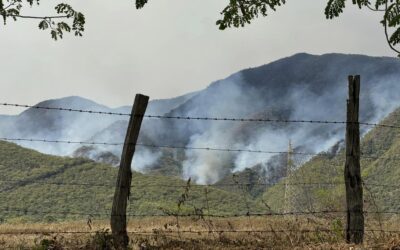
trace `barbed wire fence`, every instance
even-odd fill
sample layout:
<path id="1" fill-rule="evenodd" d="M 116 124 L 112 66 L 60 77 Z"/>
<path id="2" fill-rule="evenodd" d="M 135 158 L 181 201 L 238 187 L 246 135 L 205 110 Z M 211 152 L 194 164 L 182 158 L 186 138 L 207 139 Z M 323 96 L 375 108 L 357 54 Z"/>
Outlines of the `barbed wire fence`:
<path id="1" fill-rule="evenodd" d="M 247 202 L 246 189 L 250 186 L 259 186 L 265 189 L 272 187 L 288 185 L 280 182 L 271 184 L 265 183 L 240 183 L 237 179 L 229 184 L 223 184 L 203 185 L 190 183 L 190 185 L 177 185 L 145 184 L 139 188 L 154 187 L 161 188 L 182 188 L 184 192 L 183 196 L 186 200 L 177 199 L 177 203 L 183 204 L 189 200 L 191 188 L 201 188 L 205 190 L 204 195 L 207 204 L 205 208 L 198 208 L 193 205 L 193 212 L 169 211 L 161 209 L 160 213 L 148 214 L 142 214 L 126 213 L 127 218 L 162 217 L 175 217 L 178 221 L 178 228 L 176 232 L 166 231 L 162 233 L 169 234 L 230 233 L 265 233 L 270 234 L 296 232 L 303 234 L 319 232 L 332 233 L 336 231 L 332 229 L 322 229 L 312 230 L 308 229 L 296 230 L 259 230 L 253 227 L 251 217 L 277 217 L 330 215 L 335 214 L 342 218 L 349 210 L 334 210 L 296 211 L 283 213 L 273 212 L 255 213 L 251 211 L 251 207 Z M 43 138 L 12 138 L 2 137 L 0 140 L 15 142 L 30 142 L 86 145 L 126 146 L 127 145 L 160 149 L 164 148 L 184 150 L 199 150 L 234 153 L 274 154 L 287 154 L 290 152 L 284 151 L 253 150 L 237 148 L 199 147 L 193 147 L 177 145 L 160 145 L 139 143 L 109 142 L 54 140 L 50 140 Z M 218 189 L 224 187 L 232 188 L 236 187 L 240 189 L 246 202 L 246 213 L 210 213 L 209 196 L 210 188 Z M 182 230 L 179 226 L 179 217 L 203 219 L 208 218 L 228 218 L 243 217 L 248 219 L 251 230 L 215 229 L 212 224 L 208 224 L 207 230 Z M 154 119 L 195 120 L 212 121 L 243 122 L 322 124 L 339 124 L 344 125 L 353 123 L 346 121 L 308 120 L 285 120 L 265 118 L 261 119 L 224 117 L 202 117 L 180 116 L 150 115 L 142 115 L 141 118 Z M 0 207 L 0 211 L 5 214 L 56 215 L 69 215 L 85 217 L 93 217 L 106 218 L 112 216 L 110 211 L 90 211 L 82 212 L 33 210 L 24 208 L 8 207 L 4 208 Z M 27 108 L 57 111 L 119 116 L 132 117 L 132 114 L 105 111 L 76 109 L 65 107 L 49 107 L 18 104 L 0 103 L 0 106 Z M 379 209 L 370 187 L 380 187 L 390 189 L 399 189 L 400 185 L 390 185 L 365 181 L 364 184 L 375 208 L 374 211 L 363 210 L 364 216 L 373 215 L 400 215 L 400 211 L 395 210 L 387 211 Z M 98 183 L 42 181 L 33 180 L 35 184 L 60 186 L 87 187 L 100 187 L 111 188 L 115 187 L 115 183 Z M 0 235 L 37 234 L 93 234 L 93 231 L 53 231 L 49 230 L 38 232 L 34 231 L 4 232 L 0 230 Z M 330 187 L 342 185 L 346 182 L 291 182 L 289 185 L 299 187 L 305 186 Z M 363 122 L 357 122 L 356 125 L 388 129 L 400 129 L 397 124 L 379 124 Z M 368 160 L 380 160 L 385 159 L 399 162 L 400 158 L 378 156 L 373 154 L 361 153 L 360 158 Z M 365 229 L 364 232 L 390 234 L 400 234 L 400 230 L 385 230 L 380 219 L 378 229 Z M 0 179 L 0 183 L 21 184 L 27 185 L 33 183 L 28 179 Z M 290 154 L 312 157 L 329 155 L 328 153 L 294 152 Z M 127 231 L 133 235 L 144 235 L 153 234 L 155 231 Z M 138 188 L 138 183 L 130 186 Z"/>

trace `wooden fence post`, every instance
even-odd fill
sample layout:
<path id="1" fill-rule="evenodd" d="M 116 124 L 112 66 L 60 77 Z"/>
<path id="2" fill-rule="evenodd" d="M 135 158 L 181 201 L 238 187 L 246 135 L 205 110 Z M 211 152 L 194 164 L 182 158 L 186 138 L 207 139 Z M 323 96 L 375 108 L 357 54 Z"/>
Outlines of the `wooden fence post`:
<path id="1" fill-rule="evenodd" d="M 132 161 L 141 125 L 148 103 L 149 97 L 137 93 L 130 118 L 122 154 L 113 202 L 111 217 L 111 226 L 114 242 L 116 249 L 127 249 L 129 242 L 129 238 L 127 232 L 127 219 L 126 215 L 127 203 L 129 199 L 132 175 L 131 166 Z"/>
<path id="2" fill-rule="evenodd" d="M 359 105 L 360 83 L 360 75 L 355 76 L 349 76 L 349 98 L 347 101 L 347 113 L 346 136 L 346 160 L 344 174 L 346 190 L 347 217 L 346 232 L 346 239 L 348 243 L 362 244 L 364 235 L 363 193 L 360 166 L 360 144 Z"/>

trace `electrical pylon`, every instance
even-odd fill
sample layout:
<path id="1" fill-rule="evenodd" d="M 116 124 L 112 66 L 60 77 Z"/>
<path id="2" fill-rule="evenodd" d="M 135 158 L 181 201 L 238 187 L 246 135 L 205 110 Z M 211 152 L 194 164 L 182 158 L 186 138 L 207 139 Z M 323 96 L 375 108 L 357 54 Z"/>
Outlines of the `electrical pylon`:
<path id="1" fill-rule="evenodd" d="M 293 213 L 295 210 L 295 206 L 294 202 L 295 198 L 295 189 L 294 185 L 292 185 L 294 175 L 295 167 L 293 156 L 293 149 L 291 140 L 289 140 L 289 143 L 287 157 L 287 163 L 286 174 L 285 183 L 284 204 L 284 213 Z"/>

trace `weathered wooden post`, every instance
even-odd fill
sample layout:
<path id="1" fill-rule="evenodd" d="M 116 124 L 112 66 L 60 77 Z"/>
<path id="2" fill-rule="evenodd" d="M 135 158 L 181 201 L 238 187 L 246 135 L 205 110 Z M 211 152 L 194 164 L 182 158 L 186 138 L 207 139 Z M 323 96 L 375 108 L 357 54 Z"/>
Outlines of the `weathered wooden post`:
<path id="1" fill-rule="evenodd" d="M 344 174 L 346 190 L 347 217 L 346 232 L 346 239 L 348 243 L 362 244 L 364 235 L 363 193 L 360 166 L 360 144 L 359 105 L 360 83 L 360 75 L 355 76 L 349 76 L 349 98 L 347 101 L 347 113 L 346 136 L 346 160 Z"/>
<path id="2" fill-rule="evenodd" d="M 127 220 L 126 213 L 128 198 L 129 200 L 131 182 L 132 176 L 131 165 L 141 125 L 148 103 L 149 97 L 137 93 L 130 118 L 122 154 L 113 202 L 111 217 L 111 226 L 114 242 L 116 249 L 127 249 L 129 242 L 129 238 L 127 232 Z"/>

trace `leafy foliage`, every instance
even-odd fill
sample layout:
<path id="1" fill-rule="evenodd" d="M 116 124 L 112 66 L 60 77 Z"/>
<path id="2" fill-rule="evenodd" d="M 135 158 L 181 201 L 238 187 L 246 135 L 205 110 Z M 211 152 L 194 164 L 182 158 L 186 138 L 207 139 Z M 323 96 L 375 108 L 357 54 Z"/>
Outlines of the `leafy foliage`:
<path id="1" fill-rule="evenodd" d="M 42 19 L 39 24 L 39 29 L 44 30 L 50 29 L 51 36 L 55 41 L 63 37 L 64 33 L 73 31 L 75 36 L 82 36 L 84 31 L 85 21 L 85 16 L 81 13 L 74 10 L 70 5 L 63 3 L 57 5 L 55 9 L 58 16 L 46 16 L 42 17 L 22 16 L 21 11 L 24 4 L 24 0 L 0 0 L 0 15 L 3 19 L 5 25 L 8 17 L 16 21 L 19 18 L 27 18 Z M 232 27 L 243 27 L 260 16 L 264 17 L 268 15 L 268 11 L 276 11 L 277 7 L 284 5 L 287 0 L 229 0 L 229 4 L 221 11 L 222 18 L 215 23 L 222 30 Z M 385 32 L 389 46 L 400 55 L 400 51 L 394 47 L 400 43 L 400 1 L 396 0 L 375 0 L 373 5 L 369 0 L 352 0 L 352 3 L 360 8 L 366 7 L 371 10 L 384 12 L 382 23 L 385 27 Z M 346 0 L 328 0 L 325 10 L 325 18 L 332 19 L 339 16 L 344 11 Z M 148 0 L 135 0 L 136 8 L 141 10 L 148 2 Z M 39 5 L 39 0 L 26 0 L 26 3 L 32 7 L 35 3 Z M 54 19 L 63 19 L 72 20 L 69 25 L 65 21 L 55 22 Z M 388 28 L 394 29 L 391 35 L 388 35 Z"/>
<path id="2" fill-rule="evenodd" d="M 394 45 L 398 45 L 400 42 L 400 28 L 398 28 L 391 36 L 389 42 L 390 40 L 390 43 Z"/>
<path id="3" fill-rule="evenodd" d="M 38 26 L 40 30 L 45 30 L 49 29 L 52 39 L 57 40 L 63 38 L 64 33 L 73 31 L 75 36 L 82 36 L 84 31 L 85 21 L 85 16 L 81 13 L 74 10 L 69 4 L 61 3 L 55 6 L 55 10 L 57 15 L 53 16 L 45 16 L 41 17 L 35 16 L 26 16 L 21 14 L 21 11 L 24 5 L 24 0 L 0 0 L 0 15 L 2 16 L 5 26 L 7 23 L 7 19 L 10 18 L 16 21 L 21 18 L 41 19 Z M 26 4 L 28 4 L 31 8 L 34 4 L 39 5 L 39 0 L 26 0 Z M 57 20 L 68 20 L 66 21 L 55 21 Z"/>
<path id="4" fill-rule="evenodd" d="M 371 10 L 384 12 L 383 19 L 381 22 L 384 26 L 385 30 L 385 34 L 387 38 L 387 41 L 392 50 L 396 52 L 400 55 L 400 51 L 394 47 L 400 43 L 400 1 L 396 0 L 376 0 L 374 5 L 370 0 L 352 0 L 352 3 L 356 5 L 360 8 L 366 7 Z M 346 0 L 329 0 L 327 6 L 325 10 L 325 14 L 327 18 L 331 19 L 338 16 L 344 11 L 345 5 Z M 393 28 L 394 30 L 390 36 L 388 33 L 388 28 Z"/>
<path id="5" fill-rule="evenodd" d="M 276 11 L 277 7 L 285 4 L 287 0 L 230 0 L 228 5 L 221 11 L 222 18 L 216 22 L 216 23 L 221 30 L 231 27 L 243 27 L 247 24 L 250 24 L 252 20 L 260 16 L 264 17 L 267 16 L 269 10 Z M 400 0 L 373 0 L 374 4 L 369 0 L 352 0 L 352 5 L 357 5 L 360 9 L 365 8 L 374 11 L 380 11 L 384 12 L 382 23 L 385 27 L 385 32 L 387 39 L 387 41 L 391 48 L 400 55 L 400 51 L 394 47 L 400 43 Z M 332 19 L 339 16 L 344 10 L 346 6 L 346 0 L 328 0 L 325 10 L 325 15 L 327 19 Z M 147 2 L 147 0 L 136 0 L 136 4 L 137 8 L 142 8 Z M 390 36 L 388 34 L 388 27 L 394 29 L 394 30 Z"/>
<path id="6" fill-rule="evenodd" d="M 339 16 L 339 14 L 343 12 L 343 10 L 345 7 L 345 0 L 329 0 L 325 9 L 325 13 L 326 17 L 331 19 L 335 17 Z"/>
<path id="7" fill-rule="evenodd" d="M 149 1 L 147 0 L 136 0 L 136 7 L 137 9 L 145 7 L 143 6 Z"/>
<path id="8" fill-rule="evenodd" d="M 242 27 L 246 25 L 246 24 L 250 24 L 252 20 L 260 16 L 267 16 L 268 9 L 275 11 L 278 6 L 285 4 L 286 0 L 230 0 L 229 5 L 220 13 L 223 15 L 223 19 L 217 21 L 216 23 L 219 27 L 219 29 L 223 30 L 230 26 L 237 27 Z"/>
<path id="9" fill-rule="evenodd" d="M 400 1 L 397 0 L 390 4 L 389 6 L 387 2 L 385 4 L 385 13 L 384 18 L 381 23 L 384 25 L 388 41 L 392 46 L 397 46 L 400 42 Z M 387 31 L 388 27 L 391 28 L 396 29 L 389 37 Z M 399 52 L 399 57 L 400 55 L 400 51 L 396 51 Z"/>

